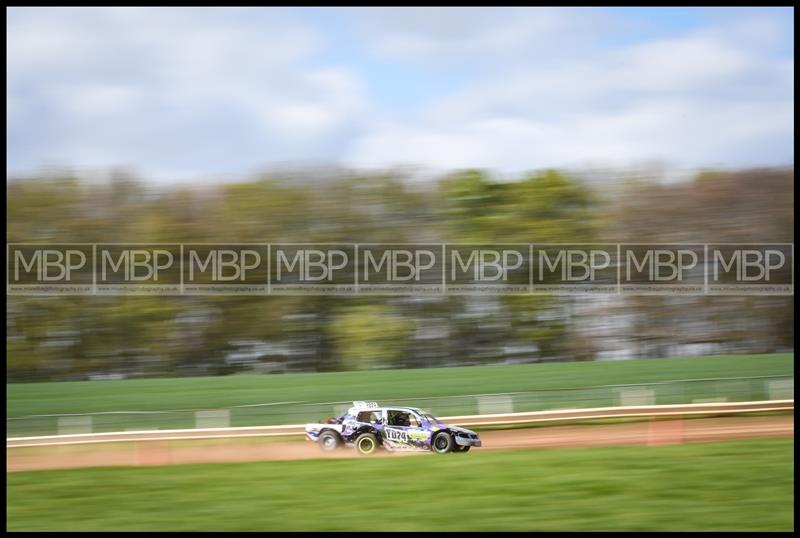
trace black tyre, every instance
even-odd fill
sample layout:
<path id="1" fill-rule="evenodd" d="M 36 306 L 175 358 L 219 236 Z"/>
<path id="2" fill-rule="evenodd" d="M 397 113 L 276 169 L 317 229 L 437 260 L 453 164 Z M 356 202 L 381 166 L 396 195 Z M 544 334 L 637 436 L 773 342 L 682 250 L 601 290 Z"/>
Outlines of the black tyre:
<path id="1" fill-rule="evenodd" d="M 437 453 L 442 454 L 449 452 L 453 449 L 455 443 L 452 436 L 448 433 L 443 432 L 435 436 L 432 442 L 432 450 Z"/>
<path id="2" fill-rule="evenodd" d="M 341 446 L 341 441 L 340 437 L 338 433 L 330 430 L 326 430 L 321 433 L 318 440 L 318 443 L 322 451 L 327 452 L 333 452 Z"/>
<path id="3" fill-rule="evenodd" d="M 458 453 L 464 453 L 469 451 L 471 447 L 472 446 L 458 446 L 458 445 L 454 447 L 453 452 Z"/>
<path id="4" fill-rule="evenodd" d="M 358 436 L 355 442 L 356 449 L 360 455 L 368 455 L 372 454 L 376 451 L 378 447 L 378 443 L 377 438 L 374 434 L 370 433 L 365 433 Z"/>

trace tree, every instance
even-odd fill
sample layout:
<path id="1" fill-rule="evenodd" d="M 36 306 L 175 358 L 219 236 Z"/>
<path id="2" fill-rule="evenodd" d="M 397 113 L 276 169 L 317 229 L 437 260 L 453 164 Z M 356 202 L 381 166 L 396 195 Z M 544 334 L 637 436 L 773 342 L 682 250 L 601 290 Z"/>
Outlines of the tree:
<path id="1" fill-rule="evenodd" d="M 409 338 L 413 330 L 413 322 L 393 312 L 385 306 L 378 303 L 345 307 L 331 323 L 331 330 L 341 361 L 342 369 L 351 369 L 360 370 L 378 367 L 401 366 Z"/>

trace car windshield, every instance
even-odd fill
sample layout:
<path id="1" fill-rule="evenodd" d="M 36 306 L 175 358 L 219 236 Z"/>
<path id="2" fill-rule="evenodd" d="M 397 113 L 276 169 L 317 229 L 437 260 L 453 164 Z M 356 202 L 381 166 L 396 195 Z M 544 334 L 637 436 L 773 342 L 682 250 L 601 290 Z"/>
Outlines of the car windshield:
<path id="1" fill-rule="evenodd" d="M 422 415 L 429 423 L 434 424 L 442 424 L 442 422 L 438 419 L 432 415 L 428 413 L 422 413 Z"/>

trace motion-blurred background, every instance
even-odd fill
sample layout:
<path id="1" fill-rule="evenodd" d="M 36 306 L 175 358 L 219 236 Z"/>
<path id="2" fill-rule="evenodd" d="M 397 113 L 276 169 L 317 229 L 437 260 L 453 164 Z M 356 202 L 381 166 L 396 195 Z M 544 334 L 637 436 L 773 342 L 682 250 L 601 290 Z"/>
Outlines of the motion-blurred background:
<path id="1" fill-rule="evenodd" d="M 418 367 L 779 352 L 793 350 L 793 296 L 682 297 L 578 296 L 572 297 L 407 296 L 403 297 L 304 296 L 160 297 L 7 297 L 7 374 L 10 381 L 60 381 L 110 377 L 123 378 Z M 793 242 L 793 169 L 702 172 L 682 183 L 662 184 L 650 176 L 594 183 L 566 171 L 536 172 L 499 183 L 489 172 L 465 171 L 415 186 L 396 173 L 329 172 L 323 180 L 310 171 L 289 175 L 270 174 L 225 184 L 173 187 L 148 184 L 119 172 L 99 183 L 67 175 L 9 180 L 8 235 L 9 242 L 253 242 L 267 238 L 273 242 L 401 242 L 522 243 L 534 238 L 542 242 Z"/>
<path id="2" fill-rule="evenodd" d="M 563 242 L 793 242 L 793 23 L 782 9 L 512 9 L 12 9 L 8 11 L 7 242 Z M 8 376 L 13 381 L 69 380 L 108 375 L 127 377 L 224 374 L 242 371 L 306 371 L 780 351 L 793 348 L 793 298 L 457 298 L 194 298 L 84 297 L 35 299 L 12 297 L 7 300 Z"/>

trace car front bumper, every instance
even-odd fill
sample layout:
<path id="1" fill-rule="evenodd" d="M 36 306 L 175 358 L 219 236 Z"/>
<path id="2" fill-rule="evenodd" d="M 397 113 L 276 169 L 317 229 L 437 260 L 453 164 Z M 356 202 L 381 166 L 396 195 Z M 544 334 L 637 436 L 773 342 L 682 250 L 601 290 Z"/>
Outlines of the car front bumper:
<path id="1" fill-rule="evenodd" d="M 468 438 L 456 436 L 454 439 L 457 445 L 464 446 L 481 447 L 481 442 L 479 438 Z"/>

